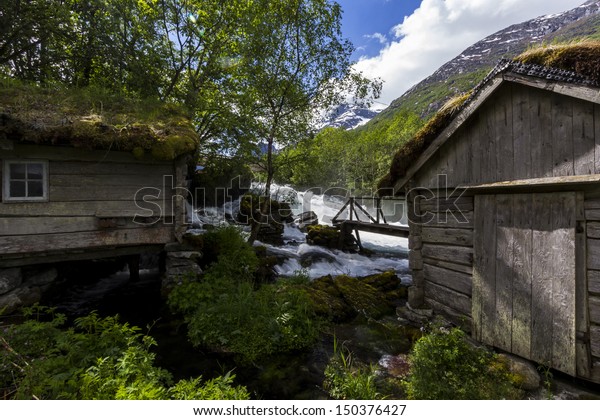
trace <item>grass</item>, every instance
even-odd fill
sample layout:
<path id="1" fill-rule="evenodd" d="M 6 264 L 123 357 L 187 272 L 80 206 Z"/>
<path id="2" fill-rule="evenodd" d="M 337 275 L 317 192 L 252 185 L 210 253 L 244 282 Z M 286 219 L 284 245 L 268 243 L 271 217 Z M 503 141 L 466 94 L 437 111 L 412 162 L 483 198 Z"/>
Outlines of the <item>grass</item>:
<path id="1" fill-rule="evenodd" d="M 193 125 L 185 109 L 177 105 L 119 95 L 97 88 L 86 88 L 42 87 L 13 80 L 9 78 L 0 78 L 0 114 L 2 118 L 0 126 L 0 134 L 24 142 L 52 145 L 69 145 L 94 149 L 105 149 L 131 151 L 138 159 L 148 152 L 156 159 L 171 160 L 178 156 L 196 151 L 198 139 Z"/>

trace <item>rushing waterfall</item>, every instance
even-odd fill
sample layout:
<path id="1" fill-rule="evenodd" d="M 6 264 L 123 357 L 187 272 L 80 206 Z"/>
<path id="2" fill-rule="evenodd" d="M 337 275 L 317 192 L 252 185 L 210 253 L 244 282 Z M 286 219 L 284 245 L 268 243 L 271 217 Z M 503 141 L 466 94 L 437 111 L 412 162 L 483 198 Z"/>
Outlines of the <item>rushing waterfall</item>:
<path id="1" fill-rule="evenodd" d="M 407 260 L 408 248 L 407 239 L 364 232 L 360 233 L 361 242 L 365 249 L 374 253 L 370 256 L 345 252 L 307 244 L 305 234 L 298 227 L 297 222 L 285 225 L 283 237 L 284 245 L 278 246 L 264 244 L 270 253 L 279 257 L 280 263 L 274 267 L 276 271 L 281 276 L 291 275 L 299 271 L 305 271 L 312 279 L 329 274 L 335 275 L 344 274 L 359 277 L 391 270 L 395 271 L 405 284 L 411 282 Z M 342 207 L 345 201 L 344 197 L 327 194 L 322 194 L 311 191 L 299 192 L 290 187 L 273 185 L 271 191 L 272 198 L 290 203 L 294 216 L 311 211 L 318 216 L 319 223 L 330 225 L 332 219 Z M 240 199 L 227 202 L 222 208 L 209 207 L 197 210 L 188 205 L 188 220 L 191 225 L 191 232 L 200 233 L 204 224 L 217 225 L 226 224 L 235 219 L 238 212 Z M 405 213 L 401 207 L 396 204 L 383 209 L 389 224 L 405 224 Z M 261 186 L 253 185 L 257 189 Z"/>

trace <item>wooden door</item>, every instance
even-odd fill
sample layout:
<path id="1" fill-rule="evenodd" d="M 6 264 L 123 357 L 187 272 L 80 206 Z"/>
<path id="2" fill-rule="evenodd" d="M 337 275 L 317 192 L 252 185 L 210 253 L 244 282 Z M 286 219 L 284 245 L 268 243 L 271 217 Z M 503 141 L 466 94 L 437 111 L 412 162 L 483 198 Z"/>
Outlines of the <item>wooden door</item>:
<path id="1" fill-rule="evenodd" d="M 475 197 L 474 263 L 472 308 L 474 335 L 481 342 L 541 363 L 572 375 L 576 375 L 576 306 L 575 301 L 576 279 L 575 246 L 576 210 L 576 193 L 484 195 Z"/>

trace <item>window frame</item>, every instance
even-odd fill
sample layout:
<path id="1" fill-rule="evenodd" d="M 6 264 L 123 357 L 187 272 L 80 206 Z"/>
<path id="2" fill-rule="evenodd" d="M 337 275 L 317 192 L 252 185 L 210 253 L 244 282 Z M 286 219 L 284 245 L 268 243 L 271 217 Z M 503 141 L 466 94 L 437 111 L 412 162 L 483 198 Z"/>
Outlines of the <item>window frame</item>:
<path id="1" fill-rule="evenodd" d="M 49 164 L 48 160 L 30 159 L 5 159 L 2 163 L 2 202 L 10 203 L 25 202 L 48 202 L 49 198 L 49 183 L 48 179 L 49 169 Z M 10 173 L 10 164 L 42 164 L 42 181 L 43 195 L 40 197 L 10 197 L 10 184 L 11 180 Z"/>

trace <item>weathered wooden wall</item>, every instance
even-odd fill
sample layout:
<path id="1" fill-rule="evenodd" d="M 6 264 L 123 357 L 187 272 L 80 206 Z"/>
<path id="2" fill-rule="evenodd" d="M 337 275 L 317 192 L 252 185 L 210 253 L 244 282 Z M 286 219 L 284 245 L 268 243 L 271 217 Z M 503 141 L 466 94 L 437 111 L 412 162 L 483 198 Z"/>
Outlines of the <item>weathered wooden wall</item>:
<path id="1" fill-rule="evenodd" d="M 421 223 L 418 229 L 411 224 L 411 244 L 419 244 L 420 248 L 419 252 L 414 252 L 411 245 L 411 267 L 415 276 L 415 268 L 420 270 L 417 276 L 422 277 L 424 300 L 430 307 L 449 316 L 468 329 L 471 323 L 471 306 L 473 259 L 473 197 L 462 197 L 455 202 L 454 198 L 438 200 L 419 199 L 417 210 Z"/>
<path id="2" fill-rule="evenodd" d="M 16 144 L 13 150 L 0 150 L 0 164 L 2 159 L 43 159 L 49 161 L 49 202 L 9 203 L 0 203 L 0 264 L 15 255 L 106 247 L 159 244 L 163 244 L 174 240 L 174 224 L 181 216 L 181 203 L 173 199 L 171 178 L 166 178 L 166 189 L 164 176 L 173 176 L 173 182 L 181 184 L 181 174 L 175 179 L 176 169 L 173 163 L 147 160 L 136 160 L 131 153 L 108 151 L 95 151 L 66 147 L 54 147 Z M 149 188 L 143 203 L 136 203 L 136 194 L 141 187 Z"/>
<path id="3" fill-rule="evenodd" d="M 470 190 L 456 202 L 467 223 L 460 223 L 455 217 L 439 218 L 449 210 L 457 213 L 450 200 L 428 199 L 429 190 L 440 197 L 439 188 L 465 187 L 509 181 L 549 178 L 567 180 L 569 176 L 600 174 L 600 106 L 594 100 L 586 101 L 519 83 L 504 82 L 421 167 L 411 178 L 411 188 L 418 188 L 422 197 L 418 200 L 421 224 L 411 228 L 411 267 L 418 280 L 423 302 L 459 322 L 471 321 L 475 338 L 533 360 L 549 364 L 568 373 L 600 382 L 600 191 L 590 184 L 536 189 L 513 191 L 505 189 L 499 194 L 490 190 Z M 557 203 L 563 199 L 574 201 L 571 206 Z M 558 226 L 563 215 L 565 226 Z M 553 208 L 563 208 L 554 215 Z"/>
<path id="4" fill-rule="evenodd" d="M 446 174 L 448 186 L 465 186 L 512 180 L 600 173 L 600 105 L 523 85 L 505 82 L 487 101 L 480 106 L 462 126 L 428 161 L 415 176 L 416 185 L 420 187 L 437 188 L 437 174 Z"/>
<path id="5" fill-rule="evenodd" d="M 414 277 L 413 284 L 422 290 L 413 296 L 420 296 L 424 303 L 463 326 L 472 328 L 474 336 L 480 341 L 578 376 L 600 381 L 600 198 L 584 199 L 584 193 L 575 192 L 463 196 L 458 199 L 425 200 L 426 193 L 415 190 L 408 202 L 415 208 L 411 223 L 410 264 Z"/>
<path id="6" fill-rule="evenodd" d="M 585 250 L 587 258 L 587 277 L 586 286 L 582 292 L 589 296 L 589 309 L 584 315 L 586 320 L 590 326 L 589 332 L 590 346 L 590 351 L 592 359 L 592 377 L 596 382 L 600 382 L 600 198 L 598 198 L 600 193 L 595 193 L 585 200 L 586 236 Z"/>

